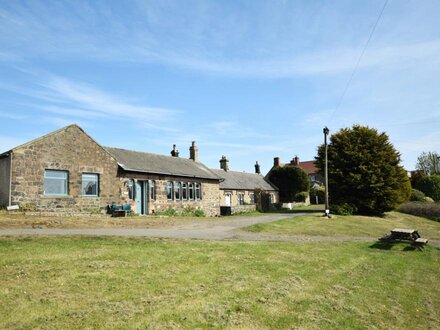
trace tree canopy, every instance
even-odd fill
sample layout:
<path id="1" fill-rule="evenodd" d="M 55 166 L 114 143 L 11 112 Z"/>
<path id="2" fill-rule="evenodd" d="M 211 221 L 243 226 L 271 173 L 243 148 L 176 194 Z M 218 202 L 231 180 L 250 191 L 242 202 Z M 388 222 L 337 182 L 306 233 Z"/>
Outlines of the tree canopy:
<path id="1" fill-rule="evenodd" d="M 395 209 L 400 204 L 409 198 L 411 191 L 411 187 L 407 173 L 400 164 L 400 154 L 396 151 L 385 133 L 380 133 L 375 129 L 355 124 L 352 128 L 345 128 L 332 135 L 328 147 L 328 171 L 330 204 L 339 205 L 349 204 L 357 213 L 372 214 L 381 213 Z M 318 149 L 317 164 L 320 173 L 324 173 L 325 148 L 322 144 Z"/>
<path id="2" fill-rule="evenodd" d="M 426 175 L 440 174 L 440 155 L 436 152 L 424 152 L 417 158 L 416 169 Z"/>
<path id="3" fill-rule="evenodd" d="M 294 201 L 297 194 L 301 192 L 308 192 L 310 187 L 310 180 L 306 172 L 298 166 L 288 165 L 289 166 L 277 167 L 271 171 L 268 178 L 270 182 L 276 186 L 279 190 L 279 194 L 280 202 L 285 203 L 289 203 Z"/>
<path id="4" fill-rule="evenodd" d="M 416 185 L 416 189 L 420 190 L 422 192 L 427 196 L 433 199 L 434 201 L 439 202 L 440 200 L 440 175 L 438 174 L 432 174 L 434 175 L 426 176 L 422 177 L 421 179 L 417 181 Z"/>

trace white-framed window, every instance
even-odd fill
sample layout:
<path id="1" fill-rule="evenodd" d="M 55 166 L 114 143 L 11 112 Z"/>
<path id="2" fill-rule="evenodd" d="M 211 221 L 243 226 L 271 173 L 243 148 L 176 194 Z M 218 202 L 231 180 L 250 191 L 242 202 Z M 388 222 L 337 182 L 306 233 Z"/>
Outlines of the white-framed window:
<path id="1" fill-rule="evenodd" d="M 251 204 L 255 204 L 255 194 L 253 193 L 249 193 L 250 203 Z"/>
<path id="2" fill-rule="evenodd" d="M 155 180 L 151 180 L 150 185 L 150 198 L 151 200 L 155 200 L 156 198 L 156 184 Z"/>
<path id="3" fill-rule="evenodd" d="M 187 200 L 188 198 L 188 187 L 187 183 L 183 182 L 182 185 L 182 200 Z"/>
<path id="4" fill-rule="evenodd" d="M 195 183 L 195 195 L 197 200 L 201 200 L 202 199 L 201 188 L 201 184 L 199 183 Z"/>
<path id="5" fill-rule="evenodd" d="M 129 199 L 133 200 L 134 198 L 134 181 L 133 179 L 129 179 L 128 183 L 128 187 Z"/>
<path id="6" fill-rule="evenodd" d="M 194 185 L 193 183 L 189 183 L 188 185 L 189 195 L 189 200 L 194 200 Z"/>
<path id="7" fill-rule="evenodd" d="M 182 193 L 182 186 L 181 182 L 176 182 L 175 185 L 175 200 L 181 200 L 182 195 L 181 191 Z"/>
<path id="8" fill-rule="evenodd" d="M 244 205 L 244 194 L 242 193 L 237 193 L 237 197 L 238 205 Z"/>
<path id="9" fill-rule="evenodd" d="M 169 200 L 173 200 L 173 183 L 172 181 L 168 181 L 167 184 L 167 199 Z"/>
<path id="10" fill-rule="evenodd" d="M 68 195 L 68 172 L 60 170 L 45 170 L 44 175 L 44 195 L 63 196 Z"/>
<path id="11" fill-rule="evenodd" d="M 98 196 L 99 194 L 99 175 L 94 173 L 82 173 L 82 181 L 81 194 L 84 196 Z"/>

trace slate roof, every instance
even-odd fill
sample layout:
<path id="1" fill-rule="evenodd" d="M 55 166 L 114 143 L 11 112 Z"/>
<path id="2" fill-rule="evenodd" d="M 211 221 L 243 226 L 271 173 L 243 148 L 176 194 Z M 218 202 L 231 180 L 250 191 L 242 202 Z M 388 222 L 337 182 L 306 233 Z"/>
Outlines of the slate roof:
<path id="1" fill-rule="evenodd" d="M 212 171 L 200 162 L 196 162 L 190 159 L 160 155 L 156 154 L 134 151 L 109 147 L 104 147 L 118 162 L 123 169 L 127 171 L 141 172 L 177 176 L 210 179 L 219 180 L 220 178 Z"/>
<path id="2" fill-rule="evenodd" d="M 253 173 L 249 173 L 233 171 L 225 171 L 221 169 L 210 169 L 222 179 L 224 180 L 220 182 L 220 189 L 243 190 L 252 190 L 259 189 L 273 191 L 279 190 L 266 181 L 262 175 Z"/>

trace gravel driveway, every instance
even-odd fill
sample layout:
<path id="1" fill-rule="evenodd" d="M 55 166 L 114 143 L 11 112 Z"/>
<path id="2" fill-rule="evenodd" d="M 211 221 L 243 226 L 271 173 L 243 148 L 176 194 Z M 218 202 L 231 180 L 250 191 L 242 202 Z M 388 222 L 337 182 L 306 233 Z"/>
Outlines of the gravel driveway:
<path id="1" fill-rule="evenodd" d="M 299 214 L 273 214 L 257 216 L 245 216 L 233 218 L 223 218 L 222 220 L 204 221 L 197 222 L 193 221 L 186 223 L 179 223 L 172 227 L 156 228 L 152 229 L 132 228 L 70 229 L 42 228 L 22 228 L 0 229 L 0 236 L 15 235 L 85 235 L 108 236 L 128 236 L 166 238 L 193 239 L 219 240 L 232 239 L 238 239 L 253 240 L 258 239 L 259 234 L 247 233 L 239 229 L 260 223 L 265 223 L 301 215 Z"/>

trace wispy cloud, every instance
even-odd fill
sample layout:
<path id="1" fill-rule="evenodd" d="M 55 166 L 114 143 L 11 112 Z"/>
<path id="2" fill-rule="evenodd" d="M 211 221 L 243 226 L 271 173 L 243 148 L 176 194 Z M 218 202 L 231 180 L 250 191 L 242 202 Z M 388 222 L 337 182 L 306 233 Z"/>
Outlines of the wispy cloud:
<path id="1" fill-rule="evenodd" d="M 155 122 L 167 120 L 172 115 L 176 114 L 177 111 L 163 108 L 149 107 L 133 104 L 133 103 L 119 98 L 104 91 L 83 83 L 74 82 L 74 81 L 58 77 L 53 77 L 46 83 L 40 84 L 46 88 L 52 98 L 62 103 L 69 103 L 78 105 L 79 109 L 84 109 L 97 114 L 104 114 L 108 116 L 124 116 L 134 119 Z"/>
<path id="2" fill-rule="evenodd" d="M 173 129 L 165 126 L 162 124 L 178 117 L 182 112 L 178 110 L 156 107 L 151 107 L 143 105 L 140 101 L 130 100 L 83 82 L 79 82 L 74 80 L 39 72 L 38 79 L 36 72 L 24 70 L 34 81 L 30 86 L 16 86 L 12 84 L 0 84 L 1 89 L 31 98 L 34 102 L 28 102 L 27 107 L 34 109 L 38 109 L 41 111 L 58 115 L 58 123 L 72 121 L 78 121 L 77 118 L 82 119 L 83 123 L 87 120 L 95 120 L 130 121 L 140 126 L 157 130 L 170 131 L 176 131 Z M 20 119 L 22 115 L 2 114 L 3 117 L 7 116 L 10 118 Z M 63 121 L 59 118 L 64 118 Z"/>
<path id="3" fill-rule="evenodd" d="M 262 9 L 257 17 L 242 11 L 227 11 L 221 16 L 216 5 L 200 3 L 192 3 L 190 17 L 177 2 L 157 3 L 135 3 L 127 7 L 127 20 L 118 12 L 100 4 L 73 4 L 70 11 L 65 10 L 62 4 L 45 6 L 35 1 L 30 11 L 17 3 L 12 3 L 0 12 L 3 22 L 0 27 L 5 32 L 0 39 L 4 45 L 10 45 L 14 49 L 22 50 L 20 56 L 36 57 L 71 58 L 89 60 L 128 62 L 151 62 L 214 75 L 246 77 L 277 78 L 343 73 L 352 70 L 361 50 L 362 42 L 368 34 L 370 21 L 376 15 L 377 7 L 364 5 L 369 14 L 364 14 L 361 10 L 345 22 L 347 26 L 338 24 L 340 17 L 325 6 L 318 11 L 319 15 L 313 16 L 305 32 L 300 16 L 297 22 L 286 24 L 298 12 L 294 5 L 277 3 L 272 6 L 257 5 Z M 440 39 L 436 38 L 415 42 L 402 36 L 391 43 L 372 43 L 360 64 L 360 68 L 379 66 L 405 67 L 416 62 L 419 66 L 427 63 L 439 67 Z M 317 10 L 314 6 L 303 6 L 304 14 L 316 14 Z M 0 58 L 11 59 L 11 52 L 0 47 Z M 349 30 L 350 22 L 358 24 L 360 31 Z M 318 46 L 311 47 L 310 41 L 322 37 Z M 334 27 L 331 34 L 321 23 L 327 23 Z M 92 21 L 103 27 L 97 30 Z M 386 34 L 379 26 L 378 33 Z M 360 42 L 353 43 L 355 38 Z"/>

